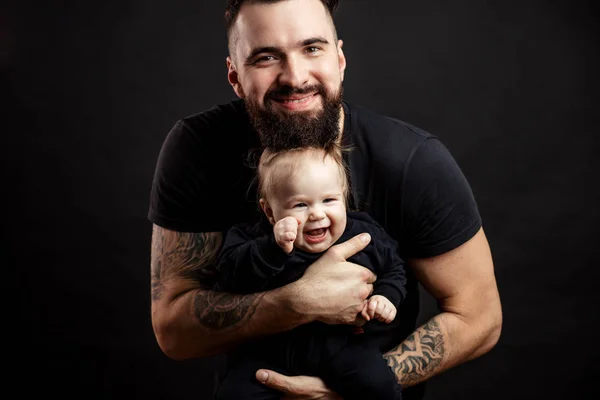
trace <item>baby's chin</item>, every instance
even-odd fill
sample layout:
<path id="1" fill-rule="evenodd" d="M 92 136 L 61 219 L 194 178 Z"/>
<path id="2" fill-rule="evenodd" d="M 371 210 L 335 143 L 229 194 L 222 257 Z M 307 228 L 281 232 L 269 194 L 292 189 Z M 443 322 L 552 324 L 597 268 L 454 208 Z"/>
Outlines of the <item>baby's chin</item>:
<path id="1" fill-rule="evenodd" d="M 304 251 L 308 253 L 321 253 L 327 250 L 334 243 L 328 241 L 327 245 L 321 243 L 317 245 L 313 244 L 309 245 L 305 243 L 299 244 L 296 246 L 297 248 Z"/>

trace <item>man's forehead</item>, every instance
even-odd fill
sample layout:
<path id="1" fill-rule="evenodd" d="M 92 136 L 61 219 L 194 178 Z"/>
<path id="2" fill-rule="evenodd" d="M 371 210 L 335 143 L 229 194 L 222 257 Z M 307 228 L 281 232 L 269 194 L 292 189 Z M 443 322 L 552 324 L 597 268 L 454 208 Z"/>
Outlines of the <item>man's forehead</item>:
<path id="1" fill-rule="evenodd" d="M 241 8 L 233 28 L 236 42 L 242 52 L 247 52 L 257 47 L 292 47 L 300 45 L 303 41 L 313 38 L 324 38 L 333 44 L 334 36 L 332 22 L 324 6 L 320 0 L 285 0 L 275 3 L 245 3 Z"/>

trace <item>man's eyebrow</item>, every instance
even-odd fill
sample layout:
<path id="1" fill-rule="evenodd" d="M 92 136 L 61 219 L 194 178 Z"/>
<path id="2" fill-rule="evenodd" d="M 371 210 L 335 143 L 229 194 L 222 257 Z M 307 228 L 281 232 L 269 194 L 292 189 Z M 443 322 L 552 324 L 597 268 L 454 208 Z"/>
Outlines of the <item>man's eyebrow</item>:
<path id="1" fill-rule="evenodd" d="M 282 48 L 271 46 L 265 46 L 263 47 L 259 47 L 252 50 L 246 59 L 246 63 L 251 63 L 254 58 L 259 54 L 266 53 L 274 53 L 279 54 L 283 52 Z M 320 44 L 329 44 L 326 38 L 320 37 L 314 37 L 312 38 L 306 39 L 298 43 L 299 47 L 303 47 L 319 43 Z"/>
<path id="2" fill-rule="evenodd" d="M 315 37 L 304 40 L 300 44 L 300 46 L 307 46 L 318 43 L 323 44 L 329 44 L 329 43 L 326 38 L 320 37 Z"/>

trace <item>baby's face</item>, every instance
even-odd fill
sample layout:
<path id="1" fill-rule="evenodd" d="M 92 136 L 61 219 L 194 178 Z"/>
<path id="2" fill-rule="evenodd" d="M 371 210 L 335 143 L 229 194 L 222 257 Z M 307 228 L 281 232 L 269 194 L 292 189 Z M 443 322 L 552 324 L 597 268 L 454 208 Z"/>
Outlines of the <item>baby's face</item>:
<path id="1" fill-rule="evenodd" d="M 271 183 L 267 198 L 273 213 L 272 223 L 289 216 L 299 221 L 298 234 L 293 246 L 308 252 L 317 253 L 325 251 L 339 239 L 346 227 L 346 209 L 344 199 L 344 179 L 339 165 L 329 156 L 324 159 L 322 152 L 302 152 L 286 155 L 282 157 L 296 157 L 293 170 L 289 173 L 275 173 L 274 179 Z"/>

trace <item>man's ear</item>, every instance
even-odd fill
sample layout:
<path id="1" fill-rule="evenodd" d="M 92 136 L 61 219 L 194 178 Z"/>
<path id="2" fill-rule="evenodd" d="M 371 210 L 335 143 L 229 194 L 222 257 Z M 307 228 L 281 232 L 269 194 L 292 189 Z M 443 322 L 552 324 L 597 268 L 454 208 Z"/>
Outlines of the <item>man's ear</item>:
<path id="1" fill-rule="evenodd" d="M 232 60 L 229 55 L 226 60 L 228 72 L 227 77 L 228 75 L 228 80 L 237 96 L 241 99 L 245 97 L 240 83 L 238 73 Z"/>
<path id="2" fill-rule="evenodd" d="M 347 65 L 345 55 L 342 49 L 343 45 L 343 41 L 342 40 L 338 40 L 338 45 L 337 49 L 338 55 L 338 62 L 340 71 L 341 81 L 343 82 L 345 74 L 345 70 Z"/>
<path id="3" fill-rule="evenodd" d="M 267 217 L 270 223 L 273 225 L 275 224 L 275 220 L 273 215 L 273 211 L 269 204 L 267 200 L 263 198 L 262 197 L 259 201 L 260 206 L 263 211 Z"/>

